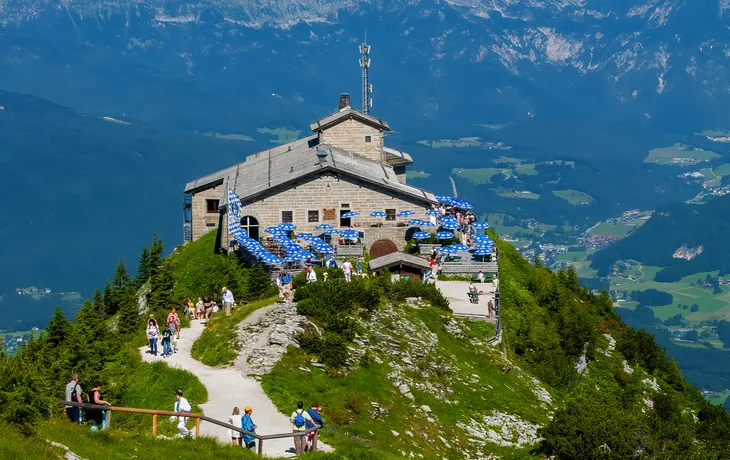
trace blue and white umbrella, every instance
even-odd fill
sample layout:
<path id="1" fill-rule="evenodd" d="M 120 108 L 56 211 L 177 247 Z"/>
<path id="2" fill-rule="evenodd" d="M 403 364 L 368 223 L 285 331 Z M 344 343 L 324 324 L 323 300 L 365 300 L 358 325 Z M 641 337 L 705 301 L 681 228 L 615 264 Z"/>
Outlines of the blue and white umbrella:
<path id="1" fill-rule="evenodd" d="M 458 222 L 451 221 L 441 222 L 441 227 L 447 230 L 454 230 L 458 228 L 459 228 L 459 226 Z"/>
<path id="2" fill-rule="evenodd" d="M 358 216 L 359 214 L 358 212 L 350 211 L 345 213 L 340 217 L 345 218 L 352 218 Z"/>
<path id="3" fill-rule="evenodd" d="M 473 206 L 469 203 L 463 200 L 457 199 L 456 199 L 452 201 L 452 205 L 455 207 L 462 209 L 473 209 Z"/>
<path id="4" fill-rule="evenodd" d="M 301 261 L 299 255 L 287 255 L 286 257 L 282 259 L 282 262 L 286 262 L 289 263 Z"/>
<path id="5" fill-rule="evenodd" d="M 340 236 L 343 238 L 350 239 L 357 239 L 359 235 L 358 236 L 358 232 L 354 230 L 349 229 L 341 232 Z"/>
<path id="6" fill-rule="evenodd" d="M 451 247 L 449 246 L 443 246 L 439 248 L 438 247 L 438 251 L 445 254 L 455 254 L 457 251 Z"/>
<path id="7" fill-rule="evenodd" d="M 331 229 L 324 232 L 325 235 L 335 235 L 340 234 L 340 230 L 335 229 Z"/>
<path id="8" fill-rule="evenodd" d="M 372 217 L 379 218 L 386 217 L 386 213 L 381 211 L 373 211 L 375 212 L 371 212 L 370 215 Z"/>
<path id="9" fill-rule="evenodd" d="M 458 251 L 468 251 L 469 248 L 466 246 L 462 244 L 453 244 L 448 247 L 450 247 L 455 250 Z"/>
<path id="10" fill-rule="evenodd" d="M 472 228 L 479 229 L 485 229 L 490 228 L 489 224 L 486 222 L 480 221 L 476 221 L 471 224 Z"/>
<path id="11" fill-rule="evenodd" d="M 415 214 L 415 212 L 410 210 L 404 210 L 399 212 L 395 215 L 398 217 L 408 217 Z"/>
<path id="12" fill-rule="evenodd" d="M 435 197 L 439 203 L 448 204 L 450 204 L 453 200 L 454 199 L 448 196 L 435 196 Z"/>
<path id="13" fill-rule="evenodd" d="M 304 252 L 299 255 L 305 260 L 309 258 L 314 258 L 315 256 L 315 254 L 311 252 Z"/>
<path id="14" fill-rule="evenodd" d="M 441 222 L 447 221 L 451 221 L 458 222 L 458 220 L 455 216 L 451 215 L 445 215 L 440 218 Z"/>
<path id="15" fill-rule="evenodd" d="M 436 227 L 436 224 L 433 223 L 428 221 L 422 221 L 420 225 L 420 226 L 425 227 Z"/>
<path id="16" fill-rule="evenodd" d="M 265 229 L 266 234 L 267 233 L 271 233 L 272 234 L 276 232 L 280 232 L 282 230 L 277 226 L 272 226 Z"/>
<path id="17" fill-rule="evenodd" d="M 428 216 L 441 216 L 442 214 L 441 212 L 435 209 L 431 209 L 424 213 Z"/>
<path id="18" fill-rule="evenodd" d="M 419 240 L 425 239 L 429 238 L 431 234 L 428 232 L 421 231 L 419 232 L 415 232 L 412 236 L 414 239 Z"/>
<path id="19" fill-rule="evenodd" d="M 273 255 L 269 254 L 271 255 L 265 256 L 262 259 L 265 263 L 273 265 L 277 265 L 281 264 L 281 260 L 277 257 Z"/>
<path id="20" fill-rule="evenodd" d="M 278 237 L 285 236 L 287 232 L 284 230 L 280 229 L 276 229 L 271 232 L 266 232 L 269 233 L 269 239 L 274 239 Z"/>
<path id="21" fill-rule="evenodd" d="M 439 232 L 435 235 L 437 239 L 442 240 L 450 239 L 454 237 L 454 234 L 451 232 Z"/>
<path id="22" fill-rule="evenodd" d="M 492 254 L 492 250 L 485 247 L 483 248 L 477 248 L 477 249 L 473 251 L 473 254 L 481 256 Z"/>
<path id="23" fill-rule="evenodd" d="M 317 230 L 321 230 L 326 231 L 324 230 L 329 230 L 333 229 L 333 226 L 330 224 L 326 223 L 322 223 L 317 226 L 316 227 Z"/>
<path id="24" fill-rule="evenodd" d="M 421 219 L 412 219 L 407 222 L 408 225 L 417 226 L 421 226 L 427 221 L 425 221 Z"/>
<path id="25" fill-rule="evenodd" d="M 297 227 L 296 225 L 292 223 L 286 222 L 287 223 L 283 223 L 279 224 L 279 228 L 286 231 L 292 231 L 296 229 Z"/>
<path id="26" fill-rule="evenodd" d="M 297 239 L 301 239 L 306 240 L 312 237 L 313 235 L 309 233 L 298 233 L 300 234 L 296 234 L 295 237 Z"/>

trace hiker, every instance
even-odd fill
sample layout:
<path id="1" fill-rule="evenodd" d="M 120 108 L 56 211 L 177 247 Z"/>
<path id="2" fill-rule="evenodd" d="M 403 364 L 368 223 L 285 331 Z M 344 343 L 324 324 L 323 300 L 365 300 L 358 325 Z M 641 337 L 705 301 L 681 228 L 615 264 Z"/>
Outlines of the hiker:
<path id="1" fill-rule="evenodd" d="M 361 274 L 362 272 L 362 265 L 360 261 L 359 260 L 356 264 L 356 270 L 357 274 Z"/>
<path id="2" fill-rule="evenodd" d="M 310 408 L 306 411 L 310 416 L 312 420 L 311 422 L 306 422 L 306 429 L 314 428 L 315 426 L 322 427 L 324 426 L 323 421 L 321 415 L 321 410 L 319 404 L 315 401 Z M 319 429 L 307 434 L 307 442 L 306 451 L 312 452 L 317 450 L 317 445 Z"/>
<path id="3" fill-rule="evenodd" d="M 210 317 L 213 312 L 213 303 L 208 296 L 204 296 L 203 301 L 204 312 L 205 319 L 210 319 Z"/>
<path id="4" fill-rule="evenodd" d="M 157 345 L 158 337 L 160 333 L 156 320 L 154 318 L 150 318 L 148 322 L 147 327 L 146 334 L 150 349 L 150 353 L 156 356 L 158 352 L 157 349 Z"/>
<path id="5" fill-rule="evenodd" d="M 167 328 L 171 330 L 175 334 L 178 336 L 180 335 L 180 319 L 175 307 L 172 307 L 171 311 L 167 317 Z"/>
<path id="6" fill-rule="evenodd" d="M 257 427 L 252 420 L 251 416 L 253 408 L 247 405 L 244 410 L 245 414 L 242 418 L 241 424 L 243 429 L 251 433 L 255 433 Z M 246 448 L 251 449 L 255 448 L 255 438 L 252 436 L 244 434 L 243 437 L 244 444 Z"/>
<path id="7" fill-rule="evenodd" d="M 283 295 L 286 302 L 289 302 L 291 299 L 291 289 L 292 277 L 288 273 L 284 271 L 281 278 L 282 284 Z"/>
<path id="8" fill-rule="evenodd" d="M 317 276 L 315 271 L 313 268 L 309 268 L 307 272 L 306 278 L 308 283 L 316 282 L 317 280 Z"/>
<path id="9" fill-rule="evenodd" d="M 492 282 L 495 294 L 498 292 L 499 280 L 497 275 L 495 272 Z"/>
<path id="10" fill-rule="evenodd" d="M 222 299 L 226 316 L 231 316 L 231 311 L 233 307 L 235 301 L 232 292 L 225 287 L 223 287 L 222 292 Z"/>
<path id="11" fill-rule="evenodd" d="M 162 343 L 163 349 L 162 358 L 166 358 L 172 355 L 171 345 L 171 337 L 173 334 L 169 327 L 164 329 L 161 335 L 162 337 Z"/>
<path id="12" fill-rule="evenodd" d="M 193 306 L 192 302 L 190 298 L 186 298 L 183 303 L 183 310 L 184 316 L 187 320 L 193 311 Z"/>
<path id="13" fill-rule="evenodd" d="M 170 348 L 172 353 L 178 353 L 178 349 L 179 329 L 178 328 L 178 332 L 171 330 L 170 344 Z"/>
<path id="14" fill-rule="evenodd" d="M 106 422 L 105 411 L 101 409 L 89 409 L 87 412 L 87 419 L 89 419 L 91 423 L 91 431 L 96 431 L 99 429 L 106 430 Z M 111 404 L 103 399 L 100 393 L 101 384 L 97 382 L 92 389 L 89 398 L 89 402 L 90 404 L 111 406 Z"/>
<path id="15" fill-rule="evenodd" d="M 195 304 L 194 315 L 194 319 L 201 319 L 204 313 L 205 309 L 202 298 L 198 297 L 197 303 Z"/>
<path id="16" fill-rule="evenodd" d="M 242 418 L 240 415 L 240 411 L 238 407 L 234 407 L 231 416 L 229 416 L 228 421 L 229 424 L 240 428 L 242 427 Z M 235 430 L 229 429 L 230 434 L 233 446 L 242 446 L 241 432 Z"/>
<path id="17" fill-rule="evenodd" d="M 82 403 L 81 393 L 82 395 L 82 389 L 78 382 L 79 379 L 78 374 L 73 374 L 70 382 L 66 386 L 65 391 L 66 401 Z M 71 406 L 65 406 L 65 412 L 69 420 L 74 423 L 81 423 L 81 411 L 79 407 Z"/>
<path id="18" fill-rule="evenodd" d="M 485 279 L 485 277 L 482 271 L 480 270 L 478 273 L 477 278 L 479 282 L 480 283 L 484 283 Z"/>
<path id="19" fill-rule="evenodd" d="M 488 310 L 488 316 L 493 316 L 494 314 L 494 304 L 492 300 L 490 299 L 487 304 Z"/>
<path id="20" fill-rule="evenodd" d="M 175 392 L 176 400 L 173 411 L 183 413 L 188 413 L 191 411 L 191 407 L 187 399 L 183 397 L 183 393 L 182 390 L 178 390 Z M 187 436 L 189 433 L 186 427 L 188 417 L 182 417 L 178 416 L 178 423 L 177 428 L 179 429 L 179 433 L 181 437 Z"/>
<path id="21" fill-rule="evenodd" d="M 344 273 L 345 281 L 350 283 L 351 279 L 351 275 L 353 267 L 351 263 L 352 262 L 346 261 L 342 264 L 342 269 Z"/>
<path id="22" fill-rule="evenodd" d="M 298 401 L 297 408 L 292 414 L 290 418 L 294 433 L 304 433 L 307 429 L 306 425 L 307 421 L 312 422 L 312 419 L 308 412 L 303 409 L 303 401 Z M 294 446 L 296 455 L 303 454 L 306 441 L 305 438 L 306 438 L 305 434 L 300 436 L 294 436 Z"/>

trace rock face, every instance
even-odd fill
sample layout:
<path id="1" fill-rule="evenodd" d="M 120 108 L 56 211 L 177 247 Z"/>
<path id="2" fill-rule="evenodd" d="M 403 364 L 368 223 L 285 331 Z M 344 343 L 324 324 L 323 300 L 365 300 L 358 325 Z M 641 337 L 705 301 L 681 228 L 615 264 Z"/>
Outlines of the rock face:
<path id="1" fill-rule="evenodd" d="M 506 447 L 521 447 L 537 443 L 542 439 L 537 436 L 538 425 L 525 421 L 518 416 L 494 411 L 491 416 L 486 416 L 480 421 L 472 419 L 468 424 L 464 423 L 458 425 L 467 431 L 473 438 Z"/>
<path id="2" fill-rule="evenodd" d="M 241 370 L 248 376 L 258 376 L 268 373 L 280 359 L 289 345 L 298 346 L 296 339 L 297 334 L 304 331 L 309 324 L 305 316 L 298 315 L 295 304 L 281 304 L 257 319 L 249 323 L 243 322 L 239 328 L 239 341 L 241 345 L 241 349 L 235 364 L 237 368 Z"/>
<path id="3" fill-rule="evenodd" d="M 702 245 L 694 247 L 689 247 L 685 244 L 676 250 L 673 254 L 673 258 L 680 259 L 691 260 L 702 253 L 704 249 Z"/>

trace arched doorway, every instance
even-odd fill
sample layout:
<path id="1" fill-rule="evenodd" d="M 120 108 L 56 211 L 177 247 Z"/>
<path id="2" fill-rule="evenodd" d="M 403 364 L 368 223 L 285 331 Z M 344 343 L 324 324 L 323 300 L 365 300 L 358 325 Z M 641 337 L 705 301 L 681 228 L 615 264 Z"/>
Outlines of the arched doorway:
<path id="1" fill-rule="evenodd" d="M 247 231 L 249 237 L 258 241 L 259 237 L 259 224 L 257 219 L 252 216 L 245 216 L 241 218 L 241 227 Z"/>
<path id="2" fill-rule="evenodd" d="M 396 244 L 392 241 L 388 239 L 381 239 L 376 241 L 371 245 L 370 249 L 370 253 L 371 257 L 375 258 L 379 257 L 396 252 L 398 252 L 398 248 Z"/>

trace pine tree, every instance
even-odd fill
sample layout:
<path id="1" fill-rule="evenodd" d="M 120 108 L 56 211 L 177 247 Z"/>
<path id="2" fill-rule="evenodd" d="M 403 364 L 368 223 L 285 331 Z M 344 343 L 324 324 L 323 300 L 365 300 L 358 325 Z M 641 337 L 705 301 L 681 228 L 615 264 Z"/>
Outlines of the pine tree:
<path id="1" fill-rule="evenodd" d="M 104 288 L 103 300 L 105 307 L 105 312 L 106 316 L 110 316 L 114 315 L 116 311 L 115 304 L 114 293 L 112 289 L 111 284 L 107 281 Z"/>
<path id="2" fill-rule="evenodd" d="M 123 290 L 128 288 L 130 283 L 130 277 L 127 272 L 124 264 L 122 260 L 120 260 L 116 268 L 113 284 L 113 288 L 116 290 Z"/>
<path id="3" fill-rule="evenodd" d="M 106 318 L 106 307 L 104 303 L 104 299 L 102 294 L 99 289 L 95 289 L 93 295 L 93 307 L 96 313 L 100 319 Z"/>
<path id="4" fill-rule="evenodd" d="M 120 335 L 124 335 L 131 334 L 137 331 L 141 326 L 141 317 L 139 313 L 139 307 L 133 295 L 127 295 L 120 299 L 118 314 L 117 329 Z"/>
<path id="5" fill-rule="evenodd" d="M 137 270 L 136 283 L 138 287 L 142 286 L 149 279 L 150 271 L 150 253 L 147 247 L 144 247 L 141 254 L 139 261 L 139 265 Z"/>
<path id="6" fill-rule="evenodd" d="M 148 299 L 148 305 L 150 310 L 164 310 L 168 309 L 174 305 L 174 299 L 172 291 L 173 287 L 173 281 L 172 266 L 168 260 L 163 260 L 157 268 L 156 273 L 150 279 L 150 291 Z"/>
<path id="7" fill-rule="evenodd" d="M 162 263 L 163 258 L 164 246 L 163 241 L 154 232 L 153 237 L 153 241 L 149 253 L 148 274 L 149 278 L 154 277 Z"/>
<path id="8" fill-rule="evenodd" d="M 270 276 L 260 265 L 254 265 L 249 270 L 249 275 L 248 286 L 250 294 L 252 298 L 263 298 L 272 294 L 272 281 Z"/>
<path id="9" fill-rule="evenodd" d="M 46 330 L 46 339 L 49 344 L 56 347 L 64 341 L 72 325 L 71 321 L 67 319 L 62 310 L 57 306 Z"/>

